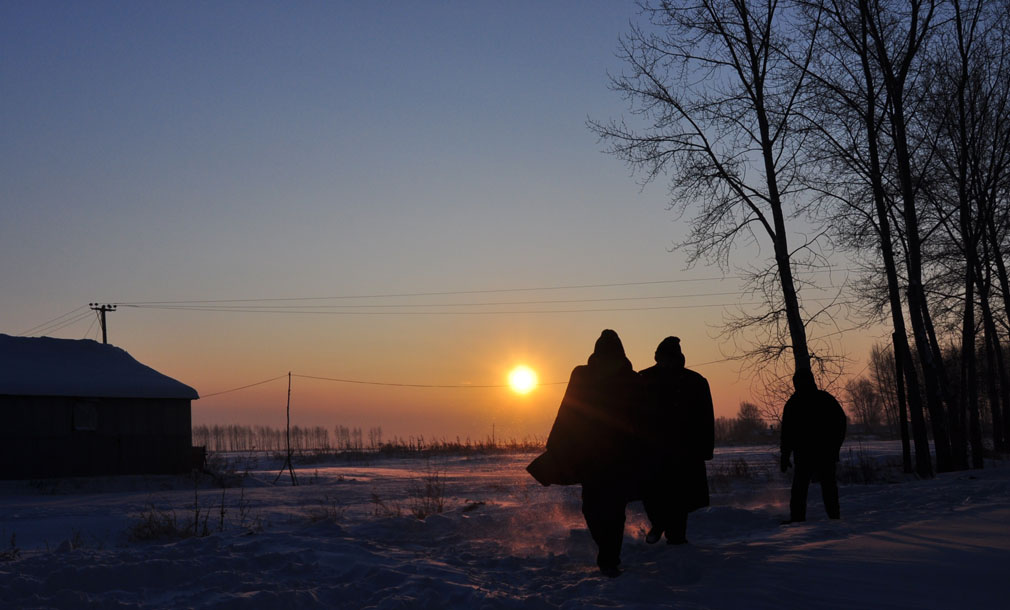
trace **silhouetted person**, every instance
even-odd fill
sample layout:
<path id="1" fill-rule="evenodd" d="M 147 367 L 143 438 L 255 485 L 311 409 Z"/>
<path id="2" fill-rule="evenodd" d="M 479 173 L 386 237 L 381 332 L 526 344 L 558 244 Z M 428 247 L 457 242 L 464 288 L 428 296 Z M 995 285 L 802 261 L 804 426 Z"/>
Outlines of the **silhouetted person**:
<path id="1" fill-rule="evenodd" d="M 640 372 L 645 386 L 645 420 L 641 426 L 641 436 L 646 442 L 648 460 L 645 466 L 647 483 L 642 491 L 643 503 L 652 526 L 646 537 L 647 543 L 656 543 L 665 534 L 669 544 L 687 543 L 686 532 L 688 513 L 709 505 L 709 494 L 705 461 L 712 459 L 714 446 L 714 416 L 712 398 L 707 380 L 701 375 L 685 368 L 685 360 L 678 337 L 667 337 L 658 346 L 655 353 L 656 365 Z"/>
<path id="2" fill-rule="evenodd" d="M 597 563 L 602 572 L 610 577 L 619 575 L 620 552 L 623 539 L 626 504 L 634 493 L 633 467 L 639 460 L 634 457 L 636 442 L 633 436 L 633 410 L 640 404 L 640 380 L 625 355 L 622 343 L 615 331 L 607 329 L 602 332 L 586 365 L 577 366 L 573 371 L 546 444 L 547 451 L 527 467 L 530 472 L 541 484 L 582 484 L 582 510 L 590 533 L 599 548 Z"/>
<path id="3" fill-rule="evenodd" d="M 830 393 L 818 389 L 812 373 L 808 370 L 798 370 L 793 377 L 795 391 L 784 406 L 781 429 L 781 470 L 784 474 L 790 465 L 790 456 L 794 457 L 794 471 L 790 503 L 790 519 L 782 523 L 805 522 L 808 490 L 811 480 L 819 480 L 825 509 L 829 518 L 840 519 L 840 511 L 836 472 L 836 465 L 846 429 L 846 416 L 841 406 Z"/>

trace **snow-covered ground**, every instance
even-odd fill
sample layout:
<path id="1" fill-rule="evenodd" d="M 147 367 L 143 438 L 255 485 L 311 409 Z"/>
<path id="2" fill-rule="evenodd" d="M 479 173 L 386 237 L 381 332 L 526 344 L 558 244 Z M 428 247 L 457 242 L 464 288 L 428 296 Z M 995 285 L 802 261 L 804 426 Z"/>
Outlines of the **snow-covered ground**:
<path id="1" fill-rule="evenodd" d="M 777 472 L 774 447 L 721 448 L 709 468 L 714 505 L 690 516 L 687 546 L 645 545 L 646 521 L 639 502 L 629 505 L 623 560 L 624 574 L 615 580 L 600 576 L 594 564 L 595 549 L 581 518 L 578 487 L 540 487 L 523 469 L 533 455 L 439 457 L 428 460 L 380 458 L 350 463 L 334 457 L 312 464 L 295 462 L 300 485 L 294 488 L 287 473 L 274 485 L 281 463 L 264 456 L 230 455 L 235 486 L 223 490 L 205 479 L 196 487 L 188 477 L 134 477 L 0 483 L 0 606 L 7 608 L 385 608 L 610 607 L 633 608 L 949 608 L 1006 607 L 1005 579 L 1010 570 L 1010 464 L 988 462 L 985 470 L 941 475 L 934 480 L 917 481 L 887 467 L 897 461 L 898 447 L 892 443 L 852 443 L 843 449 L 843 477 L 860 479 L 859 472 L 872 471 L 873 483 L 848 482 L 841 487 L 842 521 L 826 520 L 814 485 L 806 524 L 778 525 L 787 514 L 788 480 Z M 193 521 L 195 499 L 203 536 L 152 539 L 151 525 L 173 519 L 178 529 Z M 412 512 L 433 509 L 440 498 L 444 509 L 419 520 Z"/>

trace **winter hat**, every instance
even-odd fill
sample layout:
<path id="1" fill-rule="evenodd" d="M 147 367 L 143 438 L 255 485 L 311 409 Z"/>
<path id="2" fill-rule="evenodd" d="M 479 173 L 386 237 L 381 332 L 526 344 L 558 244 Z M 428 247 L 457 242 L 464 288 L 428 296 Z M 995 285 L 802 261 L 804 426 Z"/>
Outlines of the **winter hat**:
<path id="1" fill-rule="evenodd" d="M 610 329 L 604 329 L 595 344 L 594 351 L 594 355 L 607 358 L 626 358 L 622 342 L 616 332 Z"/>
<path id="2" fill-rule="evenodd" d="M 680 339 L 674 336 L 670 336 L 661 341 L 655 352 L 655 360 L 658 362 L 679 362 L 680 365 L 684 365 L 685 359 L 681 350 Z"/>

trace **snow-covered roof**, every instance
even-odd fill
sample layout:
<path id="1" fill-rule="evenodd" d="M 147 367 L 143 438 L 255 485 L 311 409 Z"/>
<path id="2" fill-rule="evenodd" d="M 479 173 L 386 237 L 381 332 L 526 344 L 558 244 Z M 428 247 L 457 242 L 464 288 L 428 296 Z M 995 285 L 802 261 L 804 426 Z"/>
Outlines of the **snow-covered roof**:
<path id="1" fill-rule="evenodd" d="M 43 337 L 17 337 L 0 334 L 0 395 L 67 396 L 121 398 L 160 398 L 199 399 L 197 391 L 139 362 L 122 349 L 90 340 L 74 340 Z"/>

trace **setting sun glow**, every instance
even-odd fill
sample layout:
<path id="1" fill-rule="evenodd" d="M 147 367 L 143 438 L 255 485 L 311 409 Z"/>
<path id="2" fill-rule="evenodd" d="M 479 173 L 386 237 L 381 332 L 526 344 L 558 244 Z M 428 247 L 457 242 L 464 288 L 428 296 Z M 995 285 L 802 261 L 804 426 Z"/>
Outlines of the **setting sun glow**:
<path id="1" fill-rule="evenodd" d="M 512 390 L 520 394 L 526 394 L 532 391 L 537 386 L 537 375 L 533 370 L 526 366 L 517 366 L 509 373 L 508 382 Z"/>

